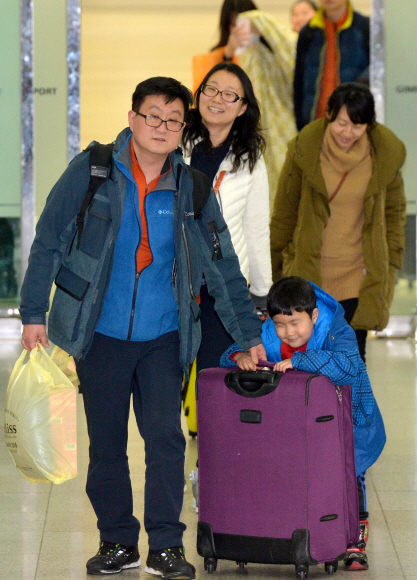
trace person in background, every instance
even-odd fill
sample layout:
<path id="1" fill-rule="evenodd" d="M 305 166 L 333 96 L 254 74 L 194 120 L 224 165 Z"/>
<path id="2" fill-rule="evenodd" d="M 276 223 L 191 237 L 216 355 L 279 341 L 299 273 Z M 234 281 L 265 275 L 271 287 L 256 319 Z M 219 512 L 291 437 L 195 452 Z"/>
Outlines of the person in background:
<path id="1" fill-rule="evenodd" d="M 316 12 L 318 8 L 317 4 L 312 0 L 296 0 L 291 8 L 290 15 L 292 30 L 298 34 L 299 34 L 302 28 L 312 19 Z"/>
<path id="2" fill-rule="evenodd" d="M 352 404 L 355 446 L 355 457 L 359 503 L 360 535 L 355 545 L 347 549 L 345 564 L 346 570 L 351 571 L 367 570 L 369 566 L 365 549 L 368 537 L 368 516 L 366 497 L 365 472 L 377 460 L 383 449 L 386 441 L 385 430 L 382 417 L 375 399 L 364 362 L 360 358 L 354 333 L 345 320 L 343 309 L 337 301 L 317 286 L 297 276 L 279 279 L 271 288 L 268 297 L 268 320 L 263 324 L 262 337 L 268 361 L 276 363 L 273 370 L 277 372 L 285 372 L 290 369 L 296 369 L 312 373 L 319 373 L 328 377 L 336 386 L 350 384 L 352 389 Z M 244 370 L 257 370 L 248 353 L 242 351 L 238 344 L 234 344 L 221 357 L 221 366 L 226 367 L 237 366 Z"/>
<path id="3" fill-rule="evenodd" d="M 288 146 L 287 157 L 281 175 L 271 222 L 271 254 L 274 280 L 290 275 L 298 275 L 317 284 L 342 304 L 346 320 L 355 329 L 361 356 L 365 362 L 367 330 L 382 330 L 388 323 L 389 309 L 393 299 L 397 269 L 401 268 L 405 249 L 405 237 L 406 201 L 401 171 L 406 155 L 404 144 L 390 129 L 376 122 L 374 99 L 368 87 L 357 83 L 344 83 L 335 90 L 328 101 L 326 117 L 309 123 Z"/>
<path id="4" fill-rule="evenodd" d="M 294 79 L 294 108 L 296 119 L 297 129 L 300 130 L 312 120 L 325 117 L 327 102 L 334 89 L 341 83 L 350 82 L 360 82 L 369 83 L 369 65 L 370 59 L 369 36 L 369 18 L 354 11 L 348 0 L 320 0 L 320 7 L 307 26 L 302 29 L 298 38 Z"/>
<path id="5" fill-rule="evenodd" d="M 295 59 L 296 36 L 290 29 L 283 26 L 269 14 L 259 9 L 252 0 L 224 0 L 220 17 L 220 39 L 211 52 L 193 56 L 193 85 L 195 90 L 214 65 L 224 61 L 239 64 L 245 71 L 251 80 L 260 107 L 266 145 L 264 156 L 268 174 L 270 193 L 270 206 L 272 207 L 281 167 L 285 158 L 286 145 L 296 134 L 293 100 L 293 82 Z"/>
<path id="6" fill-rule="evenodd" d="M 0 218 L 0 298 L 16 298 L 18 288 L 16 280 L 16 275 L 14 265 L 15 238 L 10 218 Z"/>
<path id="7" fill-rule="evenodd" d="M 213 185 L 221 211 L 229 229 L 233 245 L 238 256 L 241 269 L 250 286 L 250 290 L 256 309 L 261 313 L 266 310 L 266 299 L 272 280 L 269 227 L 269 194 L 267 173 L 262 154 L 264 140 L 260 132 L 260 112 L 249 77 L 238 65 L 231 63 L 219 63 L 207 74 L 195 93 L 195 108 L 190 110 L 183 136 L 183 144 L 185 152 L 185 161 L 208 176 Z M 197 372 L 203 369 L 218 366 L 220 356 L 234 341 L 223 325 L 215 309 L 215 300 L 208 294 L 207 287 L 204 283 L 200 291 L 202 339 L 197 358 Z"/>

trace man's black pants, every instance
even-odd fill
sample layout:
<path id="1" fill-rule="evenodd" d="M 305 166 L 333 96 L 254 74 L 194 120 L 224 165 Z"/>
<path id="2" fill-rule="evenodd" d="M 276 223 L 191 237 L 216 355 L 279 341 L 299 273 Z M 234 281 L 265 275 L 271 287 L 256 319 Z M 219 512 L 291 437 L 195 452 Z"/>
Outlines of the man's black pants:
<path id="1" fill-rule="evenodd" d="M 83 395 L 90 445 L 90 458 L 86 490 L 97 516 L 101 540 L 128 545 L 137 544 L 140 525 L 133 513 L 132 488 L 127 453 L 128 425 L 131 397 L 139 431 L 145 443 L 145 457 L 146 467 L 144 525 L 148 535 L 150 549 L 156 550 L 182 545 L 182 536 L 186 526 L 179 521 L 183 500 L 185 439 L 181 429 L 181 391 L 182 373 L 179 362 L 179 341 L 178 332 L 170 332 L 154 340 L 143 342 L 136 342 L 120 340 L 96 333 L 91 347 L 85 359 L 76 363 Z M 138 477 L 143 477 L 141 468 Z"/>

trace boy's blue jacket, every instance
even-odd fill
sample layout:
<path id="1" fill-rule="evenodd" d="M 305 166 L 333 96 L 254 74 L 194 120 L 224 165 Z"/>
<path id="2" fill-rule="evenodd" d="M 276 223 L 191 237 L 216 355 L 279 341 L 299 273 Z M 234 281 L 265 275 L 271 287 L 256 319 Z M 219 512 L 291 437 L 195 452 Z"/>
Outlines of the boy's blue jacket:
<path id="1" fill-rule="evenodd" d="M 358 475 L 364 472 L 377 460 L 385 445 L 386 437 L 383 420 L 373 393 L 365 365 L 360 356 L 354 331 L 346 322 L 342 306 L 333 298 L 317 286 L 311 283 L 315 290 L 319 313 L 312 336 L 308 342 L 306 352 L 295 352 L 291 359 L 293 367 L 298 370 L 319 373 L 325 375 L 336 385 L 351 385 L 352 392 L 356 469 Z M 270 317 L 263 325 L 262 334 L 262 341 L 265 347 L 269 362 L 281 362 L 281 341 L 276 332 L 273 321 Z M 235 343 L 221 356 L 220 367 L 236 366 L 230 358 L 231 353 L 243 350 Z"/>

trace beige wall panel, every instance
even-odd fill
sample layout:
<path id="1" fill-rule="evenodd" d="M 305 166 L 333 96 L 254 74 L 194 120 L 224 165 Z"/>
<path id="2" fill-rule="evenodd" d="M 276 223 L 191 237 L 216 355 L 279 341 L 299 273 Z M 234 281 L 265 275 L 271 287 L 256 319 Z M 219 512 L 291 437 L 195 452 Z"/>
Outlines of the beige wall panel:
<path id="1" fill-rule="evenodd" d="M 127 8 L 142 9 L 161 10 L 174 7 L 178 9 L 186 10 L 209 9 L 218 12 L 224 0 L 164 0 L 156 2 L 155 0 L 82 0 L 83 7 L 99 9 L 111 7 L 114 8 Z M 260 8 L 268 11 L 272 13 L 276 11 L 288 12 L 294 0 L 254 0 L 255 4 Z M 355 0 L 353 4 L 356 10 L 369 13 L 370 9 L 370 0 Z"/>

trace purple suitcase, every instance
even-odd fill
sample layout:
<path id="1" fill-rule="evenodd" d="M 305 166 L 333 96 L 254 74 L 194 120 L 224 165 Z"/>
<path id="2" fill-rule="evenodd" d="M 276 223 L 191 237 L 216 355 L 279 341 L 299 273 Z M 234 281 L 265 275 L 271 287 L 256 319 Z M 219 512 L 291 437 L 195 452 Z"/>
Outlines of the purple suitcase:
<path id="1" fill-rule="evenodd" d="M 337 561 L 342 558 L 347 548 L 357 541 L 359 534 L 358 497 L 355 468 L 351 392 L 350 387 L 336 387 L 326 376 L 291 370 L 283 374 L 266 371 L 253 372 L 214 368 L 204 370 L 198 375 L 197 398 L 199 476 L 199 518 L 197 540 L 197 551 L 205 560 L 205 569 L 211 574 L 216 568 L 218 559 L 235 560 L 241 568 L 248 562 L 276 564 L 294 564 L 298 580 L 307 578 L 309 565 L 324 562 L 329 575 L 337 570 Z"/>

